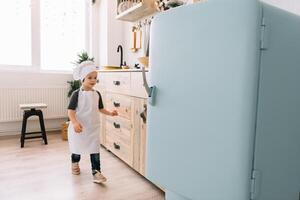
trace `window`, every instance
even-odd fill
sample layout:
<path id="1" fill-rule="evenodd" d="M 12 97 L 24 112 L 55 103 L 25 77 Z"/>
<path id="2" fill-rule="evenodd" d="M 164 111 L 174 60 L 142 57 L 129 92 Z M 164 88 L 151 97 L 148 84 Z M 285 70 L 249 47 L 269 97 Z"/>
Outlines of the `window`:
<path id="1" fill-rule="evenodd" d="M 0 11 L 0 24 L 1 28 L 0 35 L 0 63 L 4 65 L 31 65 L 31 17 L 30 0 L 10 0 L 1 2 Z"/>
<path id="2" fill-rule="evenodd" d="M 86 50 L 86 26 L 85 19 L 86 13 L 85 4 L 86 0 L 44 0 L 40 1 L 41 13 L 40 12 L 41 20 L 41 65 L 42 69 L 72 69 L 72 64 L 71 63 L 75 58 L 77 53 L 82 50 Z"/>
<path id="3" fill-rule="evenodd" d="M 79 52 L 84 51 L 89 51 L 88 45 L 90 44 L 89 37 L 90 34 L 89 29 L 90 19 L 89 15 L 90 7 L 86 0 L 10 0 L 1 2 L 0 11 L 0 26 L 6 28 L 1 28 L 0 37 L 0 66 L 9 66 L 17 68 L 17 66 L 30 67 L 33 69 L 54 70 L 72 70 L 74 60 Z"/>

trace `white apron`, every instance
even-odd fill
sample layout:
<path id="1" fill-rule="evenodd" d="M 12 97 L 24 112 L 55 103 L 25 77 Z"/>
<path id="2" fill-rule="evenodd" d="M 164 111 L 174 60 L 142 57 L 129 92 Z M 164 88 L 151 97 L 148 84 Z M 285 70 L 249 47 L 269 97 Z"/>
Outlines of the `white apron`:
<path id="1" fill-rule="evenodd" d="M 68 137 L 70 152 L 76 154 L 86 154 L 99 153 L 100 145 L 100 137 L 99 139 L 100 131 L 100 119 L 98 106 L 99 98 L 99 94 L 95 91 L 84 91 L 80 88 L 78 96 L 78 104 L 76 110 L 76 117 L 78 121 L 82 126 L 82 132 L 78 133 L 75 132 L 73 125 L 70 121 L 68 131 Z"/>

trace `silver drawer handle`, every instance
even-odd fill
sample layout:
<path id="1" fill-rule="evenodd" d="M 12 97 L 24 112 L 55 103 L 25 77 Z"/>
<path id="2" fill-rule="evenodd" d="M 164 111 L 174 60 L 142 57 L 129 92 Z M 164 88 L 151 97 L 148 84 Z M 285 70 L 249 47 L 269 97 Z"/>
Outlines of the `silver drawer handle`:
<path id="1" fill-rule="evenodd" d="M 117 86 L 121 85 L 120 84 L 120 81 L 113 81 L 113 84 Z"/>
<path id="2" fill-rule="evenodd" d="M 116 129 L 119 129 L 120 128 L 120 124 L 117 124 L 115 121 L 113 124 Z"/>
<path id="3" fill-rule="evenodd" d="M 120 107 L 120 103 L 114 102 L 113 101 L 113 105 L 116 107 Z"/>
<path id="4" fill-rule="evenodd" d="M 120 150 L 120 145 L 118 145 L 114 142 L 113 144 L 115 149 Z"/>

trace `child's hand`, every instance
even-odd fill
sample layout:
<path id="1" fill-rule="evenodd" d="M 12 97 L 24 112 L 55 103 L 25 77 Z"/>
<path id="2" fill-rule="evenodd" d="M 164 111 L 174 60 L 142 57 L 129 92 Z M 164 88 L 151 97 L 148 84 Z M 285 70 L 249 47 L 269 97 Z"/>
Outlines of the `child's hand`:
<path id="1" fill-rule="evenodd" d="M 119 113 L 115 110 L 111 112 L 111 116 L 117 116 L 118 114 Z"/>
<path id="2" fill-rule="evenodd" d="M 73 124 L 74 129 L 76 133 L 78 133 L 82 132 L 82 125 L 79 123 L 77 122 Z"/>

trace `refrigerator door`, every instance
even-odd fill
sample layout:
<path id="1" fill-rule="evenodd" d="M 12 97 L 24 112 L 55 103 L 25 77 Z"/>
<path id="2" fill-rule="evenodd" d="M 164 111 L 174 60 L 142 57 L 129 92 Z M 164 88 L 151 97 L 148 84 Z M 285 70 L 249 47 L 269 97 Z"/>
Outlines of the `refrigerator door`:
<path id="1" fill-rule="evenodd" d="M 266 4 L 263 7 L 264 19 L 266 27 L 264 34 L 266 50 L 262 51 L 261 66 L 261 76 L 259 98 L 255 162 L 255 167 L 261 175 L 261 180 L 256 180 L 259 190 L 256 196 L 258 200 L 295 200 L 299 199 L 300 185 L 300 16 L 295 15 Z"/>
<path id="2" fill-rule="evenodd" d="M 254 136 L 255 115 L 257 94 L 259 46 L 259 22 L 260 10 L 257 2 L 253 0 L 209 0 L 202 3 L 179 7 L 162 13 L 155 18 L 151 28 L 150 53 L 150 85 L 157 86 L 155 104 L 149 106 L 148 137 L 146 176 L 155 183 L 165 188 L 167 199 L 224 200 L 250 200 L 250 181 Z"/>

